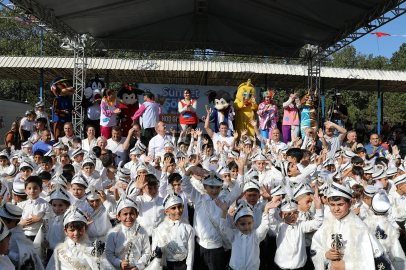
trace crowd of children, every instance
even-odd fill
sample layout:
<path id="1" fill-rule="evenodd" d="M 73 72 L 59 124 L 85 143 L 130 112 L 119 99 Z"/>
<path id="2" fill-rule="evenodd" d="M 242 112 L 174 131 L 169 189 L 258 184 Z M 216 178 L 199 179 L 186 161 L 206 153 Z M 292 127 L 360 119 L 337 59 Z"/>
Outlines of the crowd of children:
<path id="1" fill-rule="evenodd" d="M 340 127 L 340 136 L 332 135 L 336 126 L 328 122 L 325 135 L 320 128 L 317 140 L 312 128 L 304 130 L 304 139 L 296 137 L 286 144 L 279 140 L 280 131 L 274 127 L 267 140 L 261 134 L 257 122 L 252 120 L 257 137 L 253 138 L 236 132 L 230 138 L 225 126 L 218 135 L 205 125 L 209 138 L 199 129 L 164 142 L 164 153 L 148 153 L 148 146 L 138 141 L 129 152 L 126 162 L 115 164 L 112 152 L 103 153 L 98 145 L 87 151 L 81 148 L 80 140 L 73 139 L 71 147 L 58 141 L 44 154 L 40 151 L 32 153 L 33 145 L 29 140 L 23 143 L 21 151 L 0 151 L 0 269 L 50 269 L 197 270 L 313 269 L 326 270 L 406 269 L 405 247 L 406 195 L 406 169 L 396 147 L 385 155 L 382 151 L 370 160 L 364 147 L 341 147 L 345 132 Z M 29 137 L 25 129 L 34 116 L 29 116 L 21 132 L 22 137 Z M 106 103 L 114 109 L 113 100 L 105 99 Z M 109 126 L 105 126 L 101 134 L 109 132 Z"/>

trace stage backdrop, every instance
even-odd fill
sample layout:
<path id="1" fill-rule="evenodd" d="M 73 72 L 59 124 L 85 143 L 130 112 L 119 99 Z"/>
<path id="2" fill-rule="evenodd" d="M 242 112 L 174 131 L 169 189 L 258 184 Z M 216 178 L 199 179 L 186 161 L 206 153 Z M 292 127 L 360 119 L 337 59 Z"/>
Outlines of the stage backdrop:
<path id="1" fill-rule="evenodd" d="M 207 116 L 205 105 L 209 105 L 209 108 L 214 108 L 212 103 L 209 104 L 208 99 L 209 93 L 213 91 L 224 90 L 230 93 L 233 100 L 234 100 L 236 91 L 238 86 L 234 87 L 210 86 L 177 85 L 149 84 L 139 84 L 140 89 L 151 92 L 154 94 L 157 101 L 161 105 L 162 111 L 161 120 L 168 124 L 168 132 L 171 126 L 178 128 L 177 133 L 182 129 L 179 123 L 178 102 L 183 99 L 183 93 L 185 89 L 190 89 L 192 94 L 192 99 L 197 99 L 197 115 L 200 120 L 202 116 Z M 198 127 L 204 130 L 204 123 L 200 123 Z M 143 97 L 140 95 L 140 103 L 143 104 Z M 258 94 L 260 92 L 260 88 L 256 88 Z M 211 127 L 213 128 L 214 123 L 211 123 Z M 231 102 L 232 107 L 233 102 Z"/>

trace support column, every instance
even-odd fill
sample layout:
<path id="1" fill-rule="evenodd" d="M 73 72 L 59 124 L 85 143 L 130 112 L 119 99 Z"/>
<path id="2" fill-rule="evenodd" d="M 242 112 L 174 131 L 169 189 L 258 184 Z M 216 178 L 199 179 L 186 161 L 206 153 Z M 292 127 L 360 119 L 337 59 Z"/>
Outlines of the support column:
<path id="1" fill-rule="evenodd" d="M 322 125 L 323 125 L 325 121 L 325 78 L 323 78 L 321 79 L 322 83 L 322 118 L 321 116 L 322 120 L 321 126 Z"/>
<path id="2" fill-rule="evenodd" d="M 208 71 L 206 71 L 204 75 L 204 85 L 207 86 L 208 84 Z"/>
<path id="3" fill-rule="evenodd" d="M 23 82 L 19 81 L 19 101 L 23 100 L 22 99 L 22 83 Z"/>
<path id="4" fill-rule="evenodd" d="M 40 71 L 40 101 L 44 100 L 43 99 L 43 68 L 41 68 Z"/>
<path id="5" fill-rule="evenodd" d="M 81 103 L 84 91 L 86 84 L 86 78 L 87 60 L 86 56 L 85 47 L 83 46 L 76 45 L 74 51 L 74 60 L 75 60 L 74 64 L 73 85 L 75 89 L 75 92 L 73 96 L 73 107 L 76 112 L 73 116 L 73 122 L 74 130 L 76 135 L 81 136 L 83 133 L 84 110 L 82 108 Z"/>
<path id="6" fill-rule="evenodd" d="M 381 123 L 384 123 L 384 116 L 383 112 L 384 100 L 384 92 L 382 89 L 381 94 Z"/>
<path id="7" fill-rule="evenodd" d="M 106 88 L 109 88 L 109 75 L 110 71 L 108 68 L 106 76 Z"/>
<path id="8" fill-rule="evenodd" d="M 381 93 L 380 84 L 380 80 L 378 80 L 378 107 L 377 124 L 377 134 L 380 135 L 381 118 L 380 116 L 381 114 Z"/>

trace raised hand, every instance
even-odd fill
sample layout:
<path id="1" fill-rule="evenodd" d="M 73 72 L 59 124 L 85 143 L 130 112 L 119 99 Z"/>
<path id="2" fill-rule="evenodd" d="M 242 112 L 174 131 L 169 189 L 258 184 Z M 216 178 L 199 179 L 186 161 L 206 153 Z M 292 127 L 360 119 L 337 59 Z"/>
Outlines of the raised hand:
<path id="1" fill-rule="evenodd" d="M 245 135 L 246 137 L 246 134 L 249 132 L 247 131 L 249 130 L 245 129 L 244 130 L 243 129 L 241 133 L 241 137 L 242 139 Z M 251 121 L 250 122 L 251 124 Z"/>
<path id="2" fill-rule="evenodd" d="M 198 128 L 194 131 L 196 131 L 196 135 L 199 137 L 201 137 L 203 133 L 203 131 L 199 128 Z"/>
<path id="3" fill-rule="evenodd" d="M 172 134 L 175 134 L 176 130 L 174 127 L 171 127 L 170 130 Z"/>
<path id="4" fill-rule="evenodd" d="M 145 181 L 145 175 L 143 174 L 138 176 L 137 175 L 136 182 L 136 189 L 141 190 L 148 184 Z"/>
<path id="5" fill-rule="evenodd" d="M 227 211 L 228 210 L 228 206 L 226 202 L 225 201 L 221 201 L 221 200 L 217 198 L 215 201 L 215 203 L 218 207 L 224 211 Z"/>
<path id="6" fill-rule="evenodd" d="M 233 132 L 233 136 L 235 140 L 237 139 L 239 134 L 238 133 L 235 129 Z"/>
<path id="7" fill-rule="evenodd" d="M 255 127 L 257 126 L 257 121 L 253 119 L 250 119 L 249 121 L 252 126 Z"/>
<path id="8" fill-rule="evenodd" d="M 206 117 L 209 117 L 211 115 L 212 111 L 211 107 L 210 109 L 208 105 L 205 106 L 206 110 L 208 116 Z"/>
<path id="9" fill-rule="evenodd" d="M 324 134 L 322 127 L 321 129 L 320 127 L 317 134 L 319 138 L 323 138 Z"/>
<path id="10" fill-rule="evenodd" d="M 260 195 L 264 198 L 263 199 L 270 201 L 271 199 L 271 187 L 269 186 L 262 185 L 264 186 L 260 187 L 262 192 L 261 193 Z"/>
<path id="11" fill-rule="evenodd" d="M 187 176 L 191 176 L 189 175 L 192 174 L 203 177 L 207 176 L 209 172 L 206 170 L 202 168 L 196 166 L 192 166 L 191 169 L 190 167 L 186 173 Z"/>

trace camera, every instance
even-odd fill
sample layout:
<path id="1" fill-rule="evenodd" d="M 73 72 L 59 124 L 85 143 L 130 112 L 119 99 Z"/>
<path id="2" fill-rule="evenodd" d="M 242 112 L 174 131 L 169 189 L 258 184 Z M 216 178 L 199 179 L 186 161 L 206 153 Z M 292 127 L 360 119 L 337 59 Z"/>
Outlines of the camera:
<path id="1" fill-rule="evenodd" d="M 339 90 L 334 88 L 332 89 L 328 92 L 328 96 L 330 96 L 334 98 L 335 98 L 339 95 L 336 94 L 339 94 Z"/>

